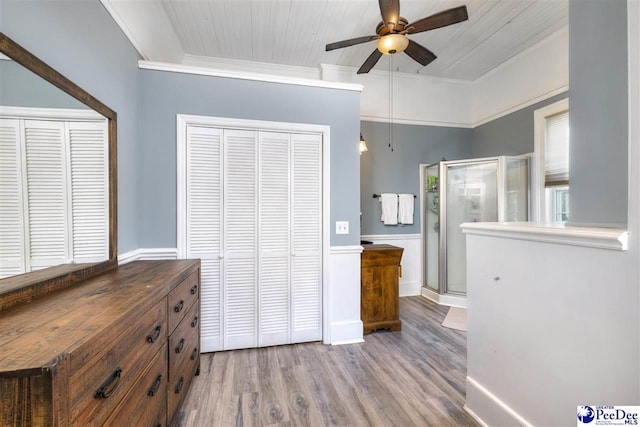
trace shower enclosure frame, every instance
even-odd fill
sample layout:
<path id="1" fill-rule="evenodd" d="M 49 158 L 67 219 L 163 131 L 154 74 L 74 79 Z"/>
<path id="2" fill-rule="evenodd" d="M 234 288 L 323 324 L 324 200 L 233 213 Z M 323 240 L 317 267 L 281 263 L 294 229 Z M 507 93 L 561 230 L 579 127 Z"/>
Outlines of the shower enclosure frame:
<path id="1" fill-rule="evenodd" d="M 528 166 L 527 177 L 528 181 L 527 198 L 527 217 L 530 218 L 531 212 L 530 188 L 531 176 L 531 167 L 530 154 L 520 156 L 502 156 L 446 161 L 420 165 L 420 205 L 421 227 L 421 275 L 424 285 L 429 291 L 437 293 L 442 297 L 453 297 L 453 299 L 449 298 L 452 305 L 465 305 L 466 293 L 448 289 L 447 254 L 447 192 L 442 189 L 447 189 L 447 169 L 451 166 L 467 166 L 491 163 L 496 163 L 497 219 L 498 223 L 506 221 L 505 197 L 506 193 L 507 160 L 528 160 Z M 427 227 L 426 212 L 428 208 L 427 203 L 427 188 L 426 181 L 427 169 L 434 166 L 438 167 L 438 188 L 437 192 L 439 199 L 438 221 L 439 225 L 437 262 L 438 270 L 438 288 L 428 286 L 427 279 Z"/>

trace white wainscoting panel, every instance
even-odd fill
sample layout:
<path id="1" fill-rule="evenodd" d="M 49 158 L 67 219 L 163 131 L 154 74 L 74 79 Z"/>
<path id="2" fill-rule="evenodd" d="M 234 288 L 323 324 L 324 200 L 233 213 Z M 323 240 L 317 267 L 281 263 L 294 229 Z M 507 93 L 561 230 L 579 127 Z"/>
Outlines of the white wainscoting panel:
<path id="1" fill-rule="evenodd" d="M 334 345 L 363 342 L 363 326 L 360 314 L 360 272 L 362 245 L 352 246 L 334 246 L 330 247 L 329 271 L 329 287 L 325 293 L 325 297 L 329 299 L 328 310 L 330 318 L 329 339 L 325 336 L 324 342 Z"/>
<path id="2" fill-rule="evenodd" d="M 421 295 L 422 280 L 421 277 L 421 255 L 420 246 L 422 241 L 420 234 L 388 234 L 386 235 L 362 235 L 362 240 L 371 241 L 376 244 L 387 244 L 404 248 L 404 250 L 401 261 L 402 273 L 399 283 L 399 297 Z"/>
<path id="3" fill-rule="evenodd" d="M 576 422 L 575 413 L 571 409 L 582 402 L 618 402 L 619 406 L 640 401 L 638 353 L 640 346 L 640 316 L 636 304 L 639 298 L 637 257 L 633 250 L 613 250 L 609 247 L 576 245 L 570 230 L 549 230 L 556 237 L 566 237 L 567 242 L 538 240 L 539 233 L 521 233 L 515 225 L 492 235 L 465 224 L 466 239 L 468 307 L 467 366 L 468 377 L 466 395 L 468 408 L 488 425 L 531 425 L 548 426 L 571 425 Z M 592 238 L 607 236 L 618 246 L 622 245 L 610 230 L 591 230 Z M 525 421 L 510 422 L 515 413 Z"/>

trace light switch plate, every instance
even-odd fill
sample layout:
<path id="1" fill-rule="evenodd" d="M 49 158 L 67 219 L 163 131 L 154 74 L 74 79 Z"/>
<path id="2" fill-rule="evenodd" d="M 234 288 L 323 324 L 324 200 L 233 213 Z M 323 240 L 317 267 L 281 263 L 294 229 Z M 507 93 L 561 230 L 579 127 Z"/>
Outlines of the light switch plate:
<path id="1" fill-rule="evenodd" d="M 349 234 L 349 221 L 336 221 L 336 234 Z"/>

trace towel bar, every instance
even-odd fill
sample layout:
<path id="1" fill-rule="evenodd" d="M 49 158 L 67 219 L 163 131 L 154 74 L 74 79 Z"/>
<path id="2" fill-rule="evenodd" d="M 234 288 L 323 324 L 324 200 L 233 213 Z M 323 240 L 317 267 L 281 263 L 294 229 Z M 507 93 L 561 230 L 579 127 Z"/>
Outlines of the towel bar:
<path id="1" fill-rule="evenodd" d="M 380 196 L 381 195 L 377 194 L 374 193 L 372 197 L 375 198 L 379 198 Z M 415 198 L 417 197 L 414 193 L 413 197 Z"/>

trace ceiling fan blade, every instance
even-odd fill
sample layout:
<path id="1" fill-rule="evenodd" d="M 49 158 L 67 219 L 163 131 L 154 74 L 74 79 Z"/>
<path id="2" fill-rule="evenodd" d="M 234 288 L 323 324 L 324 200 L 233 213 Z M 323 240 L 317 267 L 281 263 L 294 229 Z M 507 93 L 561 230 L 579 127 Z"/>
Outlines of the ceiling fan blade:
<path id="1" fill-rule="evenodd" d="M 377 49 L 373 51 L 373 52 L 365 61 L 357 72 L 357 74 L 359 74 L 368 73 L 375 65 L 378 61 L 382 55 L 382 53 Z"/>
<path id="2" fill-rule="evenodd" d="M 376 40 L 380 37 L 377 35 L 373 36 L 366 36 L 350 39 L 332 43 L 326 45 L 326 51 L 329 51 L 342 48 L 351 46 L 375 40 Z"/>
<path id="3" fill-rule="evenodd" d="M 383 22 L 386 25 L 393 23 L 393 26 L 388 30 L 392 31 L 395 26 L 398 22 L 400 15 L 400 9 L 399 0 L 379 0 L 379 5 Z"/>
<path id="4" fill-rule="evenodd" d="M 433 52 L 421 45 L 409 39 L 409 43 L 405 51 L 410 57 L 425 67 L 427 65 L 437 58 L 437 57 Z"/>
<path id="5" fill-rule="evenodd" d="M 455 8 L 449 9 L 419 20 L 412 23 L 407 26 L 409 35 L 430 30 L 443 27 L 464 21 L 468 19 L 468 15 L 466 6 L 460 6 Z"/>

